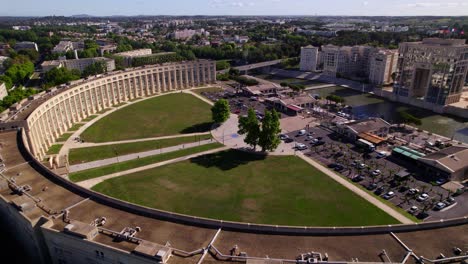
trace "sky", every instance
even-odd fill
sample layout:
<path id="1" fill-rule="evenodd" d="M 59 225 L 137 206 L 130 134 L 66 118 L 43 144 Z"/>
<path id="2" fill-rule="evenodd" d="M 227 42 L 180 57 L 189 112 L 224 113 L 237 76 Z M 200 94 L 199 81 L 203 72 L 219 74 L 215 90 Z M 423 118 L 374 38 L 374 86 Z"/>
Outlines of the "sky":
<path id="1" fill-rule="evenodd" d="M 18 0 L 9 2 L 0 8 L 0 16 L 46 16 L 50 15 L 65 16 L 84 14 L 99 16 L 116 15 L 352 15 L 366 16 L 387 15 L 405 16 L 409 15 L 468 16 L 468 0 L 130 0 L 81 0 L 77 1 L 63 0 Z"/>

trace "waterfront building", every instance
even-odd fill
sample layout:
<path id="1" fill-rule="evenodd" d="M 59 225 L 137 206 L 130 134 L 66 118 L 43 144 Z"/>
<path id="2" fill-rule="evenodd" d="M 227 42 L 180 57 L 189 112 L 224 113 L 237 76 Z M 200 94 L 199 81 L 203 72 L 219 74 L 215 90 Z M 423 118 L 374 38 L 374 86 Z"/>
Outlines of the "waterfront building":
<path id="1" fill-rule="evenodd" d="M 387 85 L 393 83 L 392 74 L 396 72 L 396 70 L 398 59 L 398 50 L 384 50 L 382 49 L 375 53 L 371 54 L 369 61 L 369 82 L 375 85 L 381 86 L 382 85 Z"/>
<path id="2" fill-rule="evenodd" d="M 407 42 L 399 44 L 399 56 L 396 81 L 394 87 L 394 93 L 399 96 L 420 99 L 426 102 L 438 105 L 446 105 L 459 102 L 461 97 L 467 74 L 468 68 L 468 45 L 466 45 L 464 39 L 449 39 L 427 38 L 420 42 Z"/>
<path id="3" fill-rule="evenodd" d="M 319 52 L 318 47 L 314 47 L 310 45 L 310 46 L 303 47 L 301 48 L 300 61 L 300 70 L 303 71 L 310 71 L 315 72 L 317 69 L 318 60 L 318 56 Z"/>
<path id="4" fill-rule="evenodd" d="M 355 79 L 367 79 L 369 72 L 369 59 L 372 53 L 378 52 L 376 48 L 368 46 L 346 46 L 324 45 L 320 56 L 322 56 L 321 60 L 323 63 L 323 71 L 325 75 L 336 77 L 341 77 Z"/>

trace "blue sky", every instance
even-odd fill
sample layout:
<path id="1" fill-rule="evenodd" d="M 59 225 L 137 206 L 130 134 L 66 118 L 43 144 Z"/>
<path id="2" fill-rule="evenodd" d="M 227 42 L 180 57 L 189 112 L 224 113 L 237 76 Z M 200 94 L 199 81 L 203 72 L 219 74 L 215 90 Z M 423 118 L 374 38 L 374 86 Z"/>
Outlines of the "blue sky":
<path id="1" fill-rule="evenodd" d="M 9 2 L 0 8 L 0 16 L 24 16 L 35 15 L 39 16 L 52 15 L 70 15 L 79 14 L 102 15 L 454 15 L 468 15 L 468 0 L 131 0 L 80 0 L 76 1 L 62 0 L 18 0 Z"/>

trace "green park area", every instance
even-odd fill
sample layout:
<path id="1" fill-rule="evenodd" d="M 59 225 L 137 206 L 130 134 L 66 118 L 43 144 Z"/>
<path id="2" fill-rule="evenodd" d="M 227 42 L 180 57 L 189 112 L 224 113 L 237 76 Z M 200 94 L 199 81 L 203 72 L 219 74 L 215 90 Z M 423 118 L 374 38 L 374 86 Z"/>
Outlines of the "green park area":
<path id="1" fill-rule="evenodd" d="M 353 226 L 394 224 L 398 222 L 384 212 L 336 182 L 296 156 L 263 156 L 232 150 L 204 155 L 192 159 L 128 175 L 107 180 L 93 187 L 94 190 L 119 199 L 146 206 L 185 214 L 218 219 L 255 223 L 308 226 Z"/>
<path id="2" fill-rule="evenodd" d="M 81 134 L 81 138 L 88 142 L 104 142 L 156 137 L 179 134 L 184 134 L 209 131 L 212 125 L 211 116 L 210 105 L 195 97 L 189 94 L 181 93 L 170 94 L 152 98 L 139 102 L 116 111 L 106 116 L 88 128 Z"/>
<path id="3" fill-rule="evenodd" d="M 164 161 L 178 158 L 214 149 L 222 147 L 222 145 L 218 143 L 211 143 L 203 145 L 190 148 L 182 149 L 171 152 L 160 154 L 155 155 L 137 159 L 127 161 L 105 166 L 72 173 L 69 174 L 69 179 L 75 182 L 77 182 L 102 176 L 135 168 L 152 164 Z"/>
<path id="4" fill-rule="evenodd" d="M 76 164 L 98 160 L 134 153 L 142 152 L 157 149 L 180 145 L 210 139 L 212 138 L 210 134 L 205 135 L 200 135 L 163 139 L 137 142 L 117 144 L 71 149 L 69 155 L 69 164 Z"/>

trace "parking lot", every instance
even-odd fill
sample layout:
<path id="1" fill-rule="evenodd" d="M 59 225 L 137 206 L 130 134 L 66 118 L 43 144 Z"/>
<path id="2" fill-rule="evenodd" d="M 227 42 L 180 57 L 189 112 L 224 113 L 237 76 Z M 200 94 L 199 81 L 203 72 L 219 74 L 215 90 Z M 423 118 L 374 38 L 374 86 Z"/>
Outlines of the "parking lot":
<path id="1" fill-rule="evenodd" d="M 390 156 L 381 158 L 377 157 L 377 152 L 366 154 L 358 150 L 354 145 L 339 137 L 331 131 L 321 127 L 311 127 L 305 130 L 305 135 L 300 135 L 299 130 L 287 133 L 288 137 L 302 152 L 339 173 L 343 176 L 360 185 L 376 195 L 388 200 L 397 206 L 420 218 L 427 220 L 434 220 L 465 216 L 468 212 L 468 207 L 463 206 L 467 201 L 468 193 L 453 198 L 453 202 L 446 199 L 453 196 L 448 191 L 442 188 L 420 180 L 421 176 L 417 168 L 408 164 L 404 164 Z M 395 174 L 406 171 L 412 175 L 398 181 Z M 436 207 L 441 201 L 444 205 L 439 204 L 440 210 Z M 312 144 L 318 141 L 324 143 Z"/>

